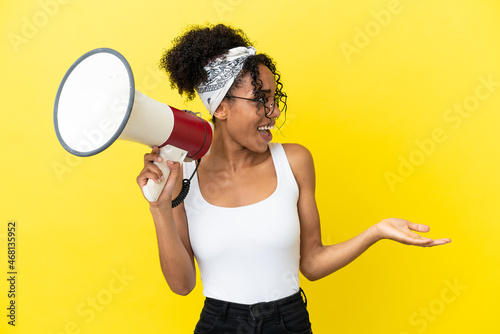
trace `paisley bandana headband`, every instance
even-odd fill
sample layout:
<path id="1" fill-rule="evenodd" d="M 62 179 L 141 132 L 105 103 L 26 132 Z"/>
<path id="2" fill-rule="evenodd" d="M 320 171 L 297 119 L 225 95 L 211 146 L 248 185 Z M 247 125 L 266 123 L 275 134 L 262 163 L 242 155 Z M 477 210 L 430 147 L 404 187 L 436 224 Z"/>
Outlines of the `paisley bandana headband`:
<path id="1" fill-rule="evenodd" d="M 244 62 L 250 55 L 256 55 L 256 50 L 252 47 L 237 47 L 231 49 L 225 54 L 211 61 L 208 65 L 204 67 L 207 73 L 207 81 L 199 85 L 196 90 L 206 108 L 212 116 L 223 99 L 241 70 Z"/>

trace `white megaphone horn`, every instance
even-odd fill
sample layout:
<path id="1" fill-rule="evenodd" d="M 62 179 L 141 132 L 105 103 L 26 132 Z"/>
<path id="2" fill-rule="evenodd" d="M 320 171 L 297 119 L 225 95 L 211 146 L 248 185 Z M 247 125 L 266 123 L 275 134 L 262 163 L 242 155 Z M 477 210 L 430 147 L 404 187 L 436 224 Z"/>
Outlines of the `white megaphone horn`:
<path id="1" fill-rule="evenodd" d="M 150 146 L 159 146 L 163 162 L 159 164 L 165 179 L 162 183 L 155 183 L 151 178 L 143 189 L 145 197 L 150 201 L 157 200 L 170 173 L 166 164 L 167 160 L 177 161 L 181 163 L 185 160 L 197 160 L 209 152 L 212 139 L 212 129 L 210 123 L 191 113 L 179 110 L 154 100 L 148 97 L 135 89 L 133 74 L 129 64 L 119 52 L 108 48 L 100 48 L 88 52 L 79 58 L 66 73 L 58 89 L 54 107 L 54 125 L 57 136 L 63 147 L 72 154 L 83 157 L 94 155 L 103 151 L 118 139 L 122 139 L 140 143 Z"/>

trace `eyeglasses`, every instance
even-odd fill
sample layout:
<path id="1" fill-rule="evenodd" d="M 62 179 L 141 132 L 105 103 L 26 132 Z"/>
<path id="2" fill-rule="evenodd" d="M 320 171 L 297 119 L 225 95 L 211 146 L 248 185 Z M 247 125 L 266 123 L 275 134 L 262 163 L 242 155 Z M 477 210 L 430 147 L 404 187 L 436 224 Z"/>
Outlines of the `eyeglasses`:
<path id="1" fill-rule="evenodd" d="M 236 98 L 251 101 L 265 105 L 268 99 L 263 97 L 259 98 L 255 98 L 253 99 L 235 96 L 228 94 L 224 97 Z M 278 105 L 281 98 L 279 95 L 275 95 L 273 103 L 272 101 L 268 107 L 270 111 L 266 113 L 266 116 L 271 116 L 274 111 L 275 106 Z"/>

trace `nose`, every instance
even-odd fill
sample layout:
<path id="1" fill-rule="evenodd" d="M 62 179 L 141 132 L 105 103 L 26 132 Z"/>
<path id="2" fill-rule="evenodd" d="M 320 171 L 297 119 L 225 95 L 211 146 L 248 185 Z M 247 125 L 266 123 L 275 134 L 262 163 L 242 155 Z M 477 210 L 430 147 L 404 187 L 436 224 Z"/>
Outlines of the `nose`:
<path id="1" fill-rule="evenodd" d="M 281 114 L 281 111 L 279 107 L 279 105 L 275 104 L 274 107 L 273 111 L 267 116 L 270 118 L 274 118 L 278 119 Z"/>

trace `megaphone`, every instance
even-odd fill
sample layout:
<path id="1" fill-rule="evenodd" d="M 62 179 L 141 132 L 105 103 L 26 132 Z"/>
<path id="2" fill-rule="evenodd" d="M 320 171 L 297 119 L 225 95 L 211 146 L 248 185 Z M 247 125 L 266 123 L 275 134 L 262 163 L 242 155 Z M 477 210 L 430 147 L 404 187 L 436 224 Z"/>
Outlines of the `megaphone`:
<path id="1" fill-rule="evenodd" d="M 84 157 L 94 155 L 103 151 L 118 139 L 141 143 L 151 147 L 159 146 L 163 162 L 158 165 L 163 173 L 165 180 L 159 184 L 150 179 L 143 189 L 144 196 L 150 201 L 157 200 L 170 173 L 166 164 L 167 160 L 177 161 L 181 163 L 185 160 L 198 160 L 209 152 L 212 139 L 212 128 L 208 122 L 192 113 L 180 110 L 150 98 L 135 89 L 133 74 L 130 66 L 126 59 L 117 51 L 109 48 L 99 48 L 88 52 L 75 61 L 65 75 L 57 91 L 53 116 L 56 135 L 63 147 L 73 155 Z"/>

